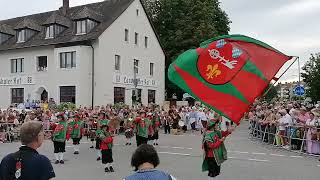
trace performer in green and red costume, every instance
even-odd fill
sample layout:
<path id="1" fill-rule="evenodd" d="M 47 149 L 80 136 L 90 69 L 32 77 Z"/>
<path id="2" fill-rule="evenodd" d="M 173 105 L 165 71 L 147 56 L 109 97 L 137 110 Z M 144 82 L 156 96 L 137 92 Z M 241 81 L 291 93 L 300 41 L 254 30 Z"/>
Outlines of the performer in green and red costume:
<path id="1" fill-rule="evenodd" d="M 55 164 L 61 163 L 59 164 L 64 164 L 63 156 L 65 151 L 66 141 L 70 139 L 70 129 L 68 128 L 68 124 L 65 118 L 64 114 L 61 114 L 57 115 L 58 122 L 57 123 L 53 125 L 53 137 L 52 135 L 54 146 L 54 154 L 56 159 Z"/>
<path id="2" fill-rule="evenodd" d="M 99 138 L 100 134 L 104 131 L 100 128 L 105 125 L 109 125 L 110 120 L 109 120 L 107 115 L 104 112 L 100 112 L 97 120 L 97 124 L 96 137 L 96 147 L 95 147 L 97 151 L 97 161 L 101 160 L 101 149 L 100 151 L 101 139 Z"/>
<path id="3" fill-rule="evenodd" d="M 146 112 L 143 110 L 140 111 L 140 116 L 138 117 L 134 120 L 136 131 L 136 138 L 137 146 L 140 146 L 142 144 L 147 144 L 148 140 L 149 130 L 151 129 L 149 129 L 151 125 L 151 120 L 146 117 Z"/>
<path id="4" fill-rule="evenodd" d="M 112 151 L 113 143 L 113 138 L 112 134 L 108 125 L 102 125 L 101 127 L 102 131 L 98 136 L 101 142 L 100 146 L 102 157 L 102 164 L 104 165 L 105 171 L 106 172 L 114 172 L 113 165 L 112 167 L 113 159 Z"/>
<path id="5" fill-rule="evenodd" d="M 220 131 L 219 125 L 220 123 L 221 122 L 217 119 L 213 119 L 209 121 L 207 126 L 207 130 L 204 135 L 203 141 L 204 159 L 202 166 L 202 171 L 208 171 L 209 180 L 212 179 L 220 174 L 221 165 L 226 159 L 227 161 L 227 151 L 225 147 L 224 142 L 225 138 L 233 131 L 233 128 L 231 128 L 227 131 Z"/>
<path id="6" fill-rule="evenodd" d="M 153 115 L 152 119 L 153 135 L 152 140 L 153 138 L 153 145 L 159 145 L 158 143 L 159 137 L 159 133 L 160 123 L 161 125 L 160 120 L 160 114 L 159 116 L 158 112 L 154 112 Z"/>
<path id="7" fill-rule="evenodd" d="M 69 121 L 69 126 L 72 130 L 71 133 L 71 137 L 73 141 L 74 150 L 74 154 L 79 154 L 79 151 L 80 141 L 82 138 L 84 131 L 83 124 L 84 126 L 83 121 L 80 116 L 79 114 L 75 114 L 74 118 L 70 123 Z"/>

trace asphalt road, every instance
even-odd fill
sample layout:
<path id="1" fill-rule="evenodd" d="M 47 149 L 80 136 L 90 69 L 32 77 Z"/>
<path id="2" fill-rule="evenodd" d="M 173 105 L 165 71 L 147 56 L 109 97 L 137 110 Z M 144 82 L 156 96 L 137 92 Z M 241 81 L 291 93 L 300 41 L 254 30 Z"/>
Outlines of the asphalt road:
<path id="1" fill-rule="evenodd" d="M 220 176 L 215 179 L 219 180 L 320 180 L 320 161 L 315 157 L 311 157 L 264 145 L 249 138 L 248 133 L 247 124 L 245 121 L 230 137 L 227 141 L 226 146 L 229 152 L 228 155 L 229 159 L 222 166 L 222 172 Z M 115 137 L 114 157 L 115 163 L 114 162 L 115 173 L 106 174 L 101 163 L 96 161 L 96 154 L 95 150 L 89 148 L 91 144 L 84 138 L 80 148 L 80 155 L 73 155 L 73 149 L 70 141 L 68 144 L 65 156 L 66 161 L 64 165 L 53 165 L 58 179 L 63 180 L 120 180 L 131 173 L 130 161 L 132 153 L 135 149 L 135 146 L 124 146 L 125 140 L 124 136 Z M 202 155 L 201 146 L 201 137 L 199 133 L 195 135 L 190 133 L 178 136 L 160 134 L 160 144 L 157 148 L 161 162 L 159 168 L 170 173 L 180 180 L 197 180 L 208 179 L 205 173 L 201 172 Z M 0 144 L 0 160 L 7 153 L 14 151 L 18 148 L 19 143 L 11 143 L 9 144 Z M 54 162 L 53 151 L 53 146 L 52 142 L 48 141 L 39 149 L 39 152 L 46 155 Z"/>

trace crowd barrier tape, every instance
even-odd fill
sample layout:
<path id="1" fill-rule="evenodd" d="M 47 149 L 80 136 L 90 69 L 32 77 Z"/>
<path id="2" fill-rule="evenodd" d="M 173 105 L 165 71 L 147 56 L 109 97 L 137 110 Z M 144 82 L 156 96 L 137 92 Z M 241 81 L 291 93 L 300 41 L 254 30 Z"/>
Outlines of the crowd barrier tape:
<path id="1" fill-rule="evenodd" d="M 288 148 L 285 149 L 298 151 L 301 153 L 305 153 L 307 141 L 315 142 L 320 144 L 320 128 L 318 127 L 313 127 L 297 125 L 287 126 L 283 126 L 285 127 L 284 134 L 281 134 L 280 130 L 279 129 L 280 125 L 278 124 L 265 124 L 255 121 L 250 120 L 250 124 L 249 133 L 252 138 L 258 139 L 262 142 L 265 142 L 274 146 L 281 147 L 285 147 L 287 144 Z M 307 134 L 310 128 L 312 130 L 317 132 L 317 139 L 307 139 Z M 299 136 L 297 136 L 297 131 L 299 131 Z M 296 147 L 294 149 L 294 146 L 298 146 Z M 309 154 L 312 155 L 316 155 L 314 154 Z"/>

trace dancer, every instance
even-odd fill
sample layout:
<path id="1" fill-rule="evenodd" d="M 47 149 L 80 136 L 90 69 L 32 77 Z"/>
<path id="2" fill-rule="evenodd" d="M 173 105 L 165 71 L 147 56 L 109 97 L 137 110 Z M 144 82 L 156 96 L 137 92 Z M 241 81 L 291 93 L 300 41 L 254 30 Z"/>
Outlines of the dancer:
<path id="1" fill-rule="evenodd" d="M 132 145 L 132 138 L 134 135 L 134 130 L 133 132 L 134 127 L 133 126 L 133 122 L 132 122 L 133 120 L 132 115 L 130 115 L 127 120 L 126 120 L 124 124 L 125 129 L 126 145 L 125 143 L 126 147 L 128 145 Z"/>
<path id="2" fill-rule="evenodd" d="M 136 129 L 136 138 L 137 146 L 140 146 L 142 144 L 147 144 L 148 140 L 149 130 L 150 122 L 146 117 L 146 113 L 143 109 L 142 111 L 141 109 L 140 114 L 134 121 Z"/>
<path id="3" fill-rule="evenodd" d="M 68 124 L 66 121 L 64 114 L 60 114 L 57 116 L 58 122 L 54 125 L 53 126 L 53 137 L 52 135 L 54 146 L 54 155 L 56 159 L 55 164 L 64 164 L 64 160 L 63 158 L 65 150 L 66 142 L 66 140 L 69 140 L 70 136 L 70 132 L 68 129 Z"/>
<path id="4" fill-rule="evenodd" d="M 112 167 L 113 160 L 112 151 L 113 143 L 113 139 L 112 134 L 108 125 L 102 125 L 101 127 L 102 131 L 99 135 L 99 138 L 101 142 L 100 146 L 102 157 L 102 164 L 104 165 L 105 171 L 106 172 L 114 172 L 113 165 Z"/>
<path id="5" fill-rule="evenodd" d="M 158 143 L 159 137 L 159 133 L 160 123 L 161 125 L 160 121 L 160 117 L 159 113 L 155 112 L 153 115 L 152 120 L 153 133 L 153 145 L 159 145 Z"/>
<path id="6" fill-rule="evenodd" d="M 203 142 L 204 156 L 204 160 L 202 166 L 202 171 L 208 171 L 209 180 L 212 179 L 220 174 L 221 165 L 226 159 L 227 161 L 227 151 L 225 147 L 224 142 L 225 138 L 234 130 L 232 129 L 231 129 L 227 131 L 220 131 L 219 126 L 220 121 L 217 119 L 213 119 L 208 122 L 207 126 L 207 130 L 204 134 Z"/>
<path id="7" fill-rule="evenodd" d="M 69 124 L 70 128 L 72 128 L 71 135 L 71 137 L 73 141 L 74 150 L 74 154 L 79 154 L 79 152 L 80 140 L 82 139 L 83 131 L 83 121 L 81 119 L 79 114 L 75 114 L 74 118 Z"/>

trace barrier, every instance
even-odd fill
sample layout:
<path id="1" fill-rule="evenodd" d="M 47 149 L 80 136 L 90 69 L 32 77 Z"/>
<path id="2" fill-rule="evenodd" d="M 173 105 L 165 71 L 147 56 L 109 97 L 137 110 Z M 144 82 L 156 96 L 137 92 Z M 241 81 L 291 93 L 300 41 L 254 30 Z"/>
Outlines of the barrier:
<path id="1" fill-rule="evenodd" d="M 250 129 L 249 135 L 253 138 L 259 140 L 263 143 L 267 143 L 276 147 L 281 147 L 288 150 L 292 150 L 296 152 L 305 153 L 312 155 L 320 155 L 320 128 L 318 127 L 300 126 L 302 125 L 285 126 L 285 130 L 279 131 L 279 124 L 265 124 L 258 121 L 251 120 L 249 129 Z M 319 148 L 314 148 L 319 152 L 310 153 L 309 154 L 307 146 L 310 142 Z M 312 138 L 310 140 L 310 134 Z M 316 135 L 311 134 L 317 134 Z M 309 138 L 306 137 L 309 136 Z"/>

